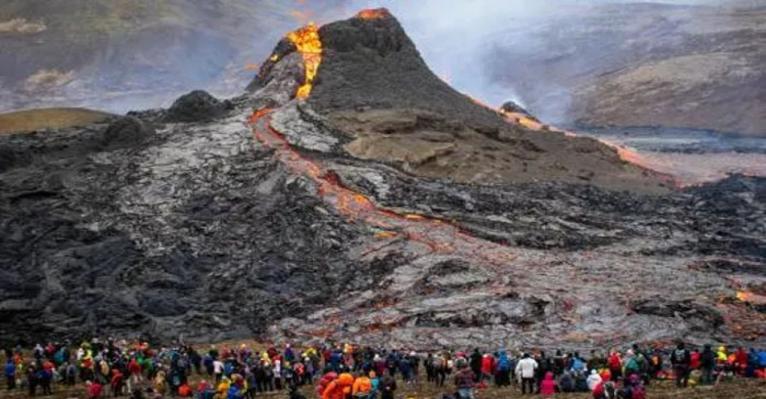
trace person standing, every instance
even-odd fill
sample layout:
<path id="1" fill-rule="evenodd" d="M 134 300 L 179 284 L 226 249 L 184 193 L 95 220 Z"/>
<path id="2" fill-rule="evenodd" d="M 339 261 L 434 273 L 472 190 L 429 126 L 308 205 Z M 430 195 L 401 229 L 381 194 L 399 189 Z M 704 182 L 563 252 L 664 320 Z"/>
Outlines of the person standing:
<path id="1" fill-rule="evenodd" d="M 538 366 L 537 362 L 526 352 L 518 363 L 515 370 L 516 375 L 521 378 L 522 390 L 522 394 L 527 394 L 527 386 L 529 389 L 529 394 L 535 394 L 535 373 Z"/>
<path id="2" fill-rule="evenodd" d="M 5 377 L 7 380 L 7 389 L 12 390 L 16 388 L 16 366 L 12 358 L 8 358 L 8 359 L 5 365 L 4 372 Z"/>
<path id="3" fill-rule="evenodd" d="M 700 363 L 702 374 L 701 381 L 702 379 L 702 384 L 713 384 L 713 372 L 715 368 L 716 362 L 716 356 L 712 349 L 711 344 L 706 344 L 700 356 Z"/>
<path id="4" fill-rule="evenodd" d="M 672 364 L 676 374 L 676 385 L 679 387 L 687 387 L 688 383 L 688 378 L 690 370 L 690 354 L 682 342 L 677 345 L 676 351 L 675 349 L 671 356 L 671 364 Z"/>
<path id="5" fill-rule="evenodd" d="M 394 378 L 390 374 L 386 372 L 382 378 L 380 382 L 381 399 L 394 399 L 394 394 L 397 388 L 396 382 Z"/>

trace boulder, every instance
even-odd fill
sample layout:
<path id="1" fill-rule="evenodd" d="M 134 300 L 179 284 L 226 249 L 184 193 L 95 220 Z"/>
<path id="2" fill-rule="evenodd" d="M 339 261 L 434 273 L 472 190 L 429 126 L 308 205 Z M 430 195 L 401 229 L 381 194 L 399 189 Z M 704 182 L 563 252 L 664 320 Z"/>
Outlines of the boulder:
<path id="1" fill-rule="evenodd" d="M 206 91 L 200 90 L 195 90 L 178 98 L 167 111 L 163 119 L 165 122 L 178 123 L 185 123 L 206 121 L 210 121 L 220 117 L 231 107 L 228 101 L 220 101 Z"/>

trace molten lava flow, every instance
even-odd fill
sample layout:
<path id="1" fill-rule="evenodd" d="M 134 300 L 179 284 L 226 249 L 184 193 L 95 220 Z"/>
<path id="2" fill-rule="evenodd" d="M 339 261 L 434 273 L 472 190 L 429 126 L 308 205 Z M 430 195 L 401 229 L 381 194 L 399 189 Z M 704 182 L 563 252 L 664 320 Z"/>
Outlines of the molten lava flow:
<path id="1" fill-rule="evenodd" d="M 304 27 L 290 33 L 286 36 L 296 47 L 303 57 L 305 75 L 303 84 L 300 86 L 296 94 L 297 98 L 304 98 L 308 97 L 312 89 L 314 80 L 316 76 L 322 57 L 322 45 L 319 34 L 318 28 L 314 23 L 310 23 Z"/>
<path id="2" fill-rule="evenodd" d="M 379 8 L 377 9 L 366 9 L 359 12 L 356 17 L 367 20 L 384 18 L 389 15 L 389 11 L 384 8 Z"/>
<path id="3" fill-rule="evenodd" d="M 334 208 L 338 214 L 353 222 L 360 222 L 380 230 L 374 235 L 378 239 L 394 240 L 402 238 L 417 246 L 416 252 L 461 255 L 466 258 L 482 261 L 488 265 L 500 268 L 506 267 L 515 257 L 508 247 L 476 238 L 462 231 L 459 227 L 441 220 L 416 214 L 400 214 L 390 210 L 380 208 L 369 198 L 344 186 L 335 173 L 322 167 L 319 163 L 305 158 L 293 149 L 285 137 L 269 124 L 269 109 L 262 109 L 255 112 L 250 118 L 255 138 L 265 146 L 275 150 L 275 154 L 281 162 L 295 173 L 306 176 L 314 182 L 317 188 L 317 195 Z M 373 253 L 389 244 L 365 252 L 365 254 Z"/>
<path id="4" fill-rule="evenodd" d="M 747 291 L 737 291 L 736 298 L 740 301 L 750 303 L 756 305 L 766 305 L 766 296 Z"/>

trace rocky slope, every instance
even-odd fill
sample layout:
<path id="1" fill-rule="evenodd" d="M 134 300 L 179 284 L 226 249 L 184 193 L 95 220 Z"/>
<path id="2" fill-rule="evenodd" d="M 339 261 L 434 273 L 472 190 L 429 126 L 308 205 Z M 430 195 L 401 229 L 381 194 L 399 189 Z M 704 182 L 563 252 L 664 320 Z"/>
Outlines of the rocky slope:
<path id="1" fill-rule="evenodd" d="M 680 191 L 663 187 L 659 177 L 624 163 L 608 146 L 551 132 L 530 132 L 475 104 L 432 77 L 396 20 L 382 10 L 375 19 L 356 17 L 321 27 L 322 59 L 308 99 L 295 99 L 298 87 L 305 84 L 304 57 L 290 40 L 281 41 L 246 95 L 223 103 L 198 92 L 179 100 L 172 109 L 136 113 L 112 123 L 42 133 L 0 136 L 0 337 L 77 336 L 85 334 L 143 334 L 165 340 L 180 336 L 206 342 L 258 334 L 296 339 L 334 338 L 424 347 L 444 344 L 525 345 L 579 347 L 684 337 L 695 342 L 711 340 L 764 343 L 764 265 L 766 261 L 766 180 L 739 176 L 707 186 Z M 460 148 L 482 141 L 487 148 L 470 147 L 479 159 L 491 160 L 498 147 L 524 156 L 536 179 L 504 173 L 490 160 L 475 168 L 493 179 L 472 179 L 424 168 L 381 153 L 360 151 L 354 142 L 365 138 L 384 141 L 397 137 L 395 148 L 416 146 L 439 157 L 444 142 Z M 554 146 L 577 147 L 585 141 L 591 150 L 562 156 Z M 569 165 L 599 165 L 587 181 Z M 563 167 L 551 167 L 555 155 Z"/>

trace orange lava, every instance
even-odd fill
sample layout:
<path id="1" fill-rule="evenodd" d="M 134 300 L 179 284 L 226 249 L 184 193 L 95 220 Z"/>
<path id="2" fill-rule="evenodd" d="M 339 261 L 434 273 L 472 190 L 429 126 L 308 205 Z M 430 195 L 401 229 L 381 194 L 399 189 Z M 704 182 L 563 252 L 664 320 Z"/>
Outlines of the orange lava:
<path id="1" fill-rule="evenodd" d="M 366 9 L 359 12 L 356 17 L 367 20 L 384 18 L 390 15 L 387 9 L 383 8 L 379 8 L 377 9 Z"/>
<path id="2" fill-rule="evenodd" d="M 740 301 L 749 303 L 757 305 L 762 305 L 766 304 L 766 296 L 756 294 L 752 292 L 746 291 L 737 291 L 736 298 Z"/>
<path id="3" fill-rule="evenodd" d="M 508 266 L 515 257 L 509 247 L 476 238 L 463 231 L 457 226 L 442 220 L 417 214 L 400 214 L 391 210 L 380 208 L 368 197 L 344 186 L 337 175 L 331 170 L 327 170 L 317 162 L 304 157 L 294 150 L 282 134 L 274 129 L 269 123 L 271 110 L 262 109 L 253 113 L 250 119 L 256 140 L 265 146 L 274 149 L 278 160 L 295 173 L 305 176 L 313 181 L 317 188 L 317 195 L 335 209 L 337 213 L 352 222 L 359 222 L 383 231 L 375 233 L 375 238 L 390 240 L 401 237 L 421 248 L 418 252 L 425 250 L 427 254 L 459 254 L 469 259 L 474 259 L 499 268 Z M 365 252 L 365 254 L 373 253 L 387 245 Z"/>
<path id="4" fill-rule="evenodd" d="M 312 23 L 309 24 L 295 31 L 289 33 L 287 37 L 296 47 L 298 51 L 302 56 L 304 64 L 304 82 L 299 88 L 296 94 L 296 98 L 305 98 L 309 96 L 322 58 L 322 45 L 319 34 L 318 27 Z"/>

